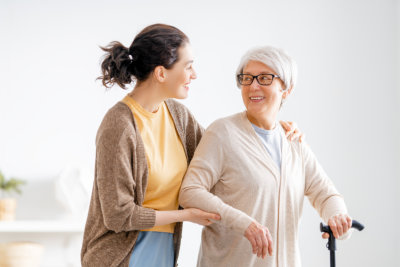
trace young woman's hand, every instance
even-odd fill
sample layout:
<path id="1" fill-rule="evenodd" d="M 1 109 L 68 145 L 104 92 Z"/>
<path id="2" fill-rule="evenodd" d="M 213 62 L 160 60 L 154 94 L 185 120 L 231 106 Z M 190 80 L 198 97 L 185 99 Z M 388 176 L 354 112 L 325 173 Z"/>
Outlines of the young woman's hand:
<path id="1" fill-rule="evenodd" d="M 184 221 L 188 221 L 199 224 L 205 226 L 211 225 L 213 223 L 212 219 L 216 221 L 220 220 L 220 215 L 212 213 L 206 212 L 202 210 L 194 208 L 188 208 L 183 210 L 184 214 Z"/>
<path id="2" fill-rule="evenodd" d="M 282 126 L 285 131 L 286 136 L 290 141 L 294 140 L 298 138 L 300 143 L 301 142 L 305 139 L 305 136 L 298 127 L 296 123 L 295 122 L 285 121 L 280 121 L 281 126 Z"/>
<path id="3" fill-rule="evenodd" d="M 328 224 L 335 238 L 337 239 L 347 233 L 347 231 L 351 228 L 352 224 L 352 220 L 350 216 L 346 214 L 339 214 L 334 216 L 333 216 L 328 220 Z M 327 233 L 323 233 L 322 236 L 325 239 L 329 238 L 329 234 Z"/>
<path id="4" fill-rule="evenodd" d="M 257 257 L 262 257 L 263 259 L 267 256 L 267 251 L 271 257 L 273 250 L 273 248 L 272 237 L 267 227 L 263 226 L 257 222 L 252 222 L 246 230 L 244 236 L 248 239 L 251 244 L 253 251 L 254 254 L 257 254 Z"/>

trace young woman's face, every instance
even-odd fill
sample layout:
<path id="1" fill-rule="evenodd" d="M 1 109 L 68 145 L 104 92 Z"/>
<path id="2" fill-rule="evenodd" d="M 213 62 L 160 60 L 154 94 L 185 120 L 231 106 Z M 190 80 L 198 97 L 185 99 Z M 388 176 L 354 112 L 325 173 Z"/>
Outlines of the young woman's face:
<path id="1" fill-rule="evenodd" d="M 242 99 L 248 113 L 251 117 L 257 118 L 265 116 L 276 115 L 278 112 L 282 101 L 283 95 L 283 82 L 278 78 L 274 78 L 272 84 L 268 85 L 260 85 L 255 78 L 251 85 L 242 85 Z M 270 67 L 261 62 L 257 61 L 249 61 L 247 65 L 244 67 L 243 72 L 245 74 L 250 74 L 254 76 L 262 74 L 276 74 Z"/>
<path id="2" fill-rule="evenodd" d="M 189 89 L 189 85 L 192 79 L 196 79 L 197 77 L 192 65 L 193 63 L 193 57 L 191 45 L 188 43 L 180 47 L 178 51 L 179 56 L 179 60 L 175 63 L 171 69 L 166 70 L 167 78 L 165 82 L 166 88 L 168 91 L 168 96 L 172 98 L 182 99 L 187 98 Z"/>

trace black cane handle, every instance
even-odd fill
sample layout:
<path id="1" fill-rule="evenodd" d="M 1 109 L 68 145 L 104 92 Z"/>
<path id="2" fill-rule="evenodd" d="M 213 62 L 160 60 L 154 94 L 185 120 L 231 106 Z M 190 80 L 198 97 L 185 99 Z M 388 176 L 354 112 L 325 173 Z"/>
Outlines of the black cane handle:
<path id="1" fill-rule="evenodd" d="M 329 226 L 322 223 L 320 223 L 320 231 L 329 234 L 328 242 L 326 245 L 326 246 L 330 252 L 330 266 L 332 267 L 336 267 L 335 255 L 336 247 L 336 240 Z M 360 231 L 364 229 L 364 225 L 355 220 L 352 220 L 352 228 L 354 228 Z"/>
<path id="2" fill-rule="evenodd" d="M 356 220 L 352 220 L 352 228 L 354 228 L 360 231 L 362 231 L 364 229 L 364 225 L 363 225 L 359 222 Z M 327 233 L 331 235 L 332 233 L 332 232 L 329 226 L 327 225 L 322 224 L 324 223 L 320 223 L 320 231 L 323 232 Z"/>
<path id="3" fill-rule="evenodd" d="M 333 251 L 337 250 L 336 249 L 336 240 L 329 226 L 322 223 L 320 223 L 320 231 L 326 233 L 330 234 L 329 235 L 327 246 L 328 250 Z M 364 229 L 364 225 L 355 220 L 352 220 L 352 228 L 354 228 L 360 231 Z"/>
<path id="4" fill-rule="evenodd" d="M 352 220 L 352 228 L 354 228 L 360 231 L 362 231 L 364 229 L 364 225 L 363 225 L 359 222 L 355 220 Z"/>

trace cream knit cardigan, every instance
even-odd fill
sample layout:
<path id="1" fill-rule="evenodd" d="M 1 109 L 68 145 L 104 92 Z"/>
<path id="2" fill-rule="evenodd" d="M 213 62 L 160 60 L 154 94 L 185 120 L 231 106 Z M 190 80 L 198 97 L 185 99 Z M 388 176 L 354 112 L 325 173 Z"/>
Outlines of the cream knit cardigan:
<path id="1" fill-rule="evenodd" d="M 247 118 L 245 111 L 216 121 L 206 130 L 191 162 L 181 188 L 179 201 L 182 207 L 193 207 L 220 214 L 221 221 L 203 228 L 201 245 L 198 261 L 199 267 L 259 267 L 297 267 L 301 265 L 298 243 L 298 226 L 302 211 L 304 196 L 308 198 L 325 222 L 332 216 L 339 213 L 347 213 L 345 203 L 307 145 L 296 141 L 289 142 L 285 137 L 283 129 L 279 125 L 282 136 L 282 156 L 281 173 L 268 153 Z M 271 233 L 273 241 L 273 255 L 262 259 L 253 254 L 250 243 L 243 235 L 250 223 L 254 220 L 267 227 Z"/>

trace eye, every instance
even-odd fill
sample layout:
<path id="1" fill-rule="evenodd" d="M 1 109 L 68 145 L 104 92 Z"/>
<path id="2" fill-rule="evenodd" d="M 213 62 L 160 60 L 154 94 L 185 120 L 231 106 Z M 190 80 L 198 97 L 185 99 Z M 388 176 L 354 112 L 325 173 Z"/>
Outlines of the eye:
<path id="1" fill-rule="evenodd" d="M 270 81 L 271 79 L 272 78 L 268 75 L 263 75 L 258 78 L 262 81 Z"/>

